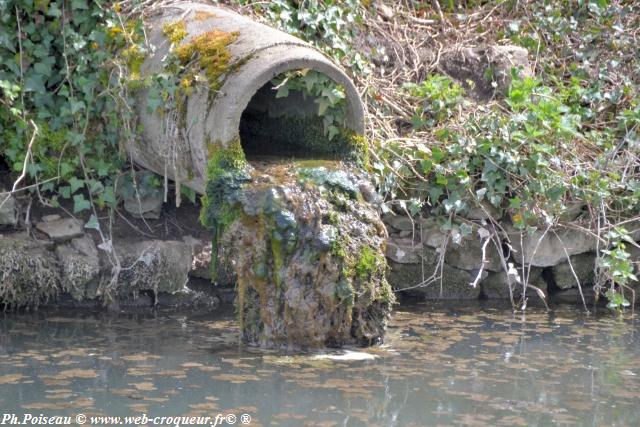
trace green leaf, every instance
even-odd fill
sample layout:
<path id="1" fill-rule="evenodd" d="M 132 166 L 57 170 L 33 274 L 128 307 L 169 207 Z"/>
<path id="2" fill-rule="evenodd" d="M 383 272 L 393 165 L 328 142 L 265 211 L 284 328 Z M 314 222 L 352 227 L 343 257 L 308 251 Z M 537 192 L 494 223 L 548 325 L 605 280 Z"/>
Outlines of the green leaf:
<path id="1" fill-rule="evenodd" d="M 84 195 L 80 194 L 78 194 L 73 196 L 74 203 L 74 207 L 73 208 L 74 213 L 78 213 L 91 208 L 91 205 L 89 201 L 84 198 Z"/>
<path id="2" fill-rule="evenodd" d="M 289 87 L 285 84 L 284 84 L 279 87 L 278 88 L 276 92 L 276 98 L 285 98 L 289 96 Z"/>
<path id="3" fill-rule="evenodd" d="M 90 218 L 84 226 L 86 228 L 90 229 L 94 229 L 98 230 L 100 228 L 99 223 L 96 216 L 93 213 Z"/>
<path id="4" fill-rule="evenodd" d="M 60 194 L 63 198 L 68 199 L 71 197 L 71 187 L 67 186 L 60 186 L 58 190 Z"/>
<path id="5" fill-rule="evenodd" d="M 75 177 L 71 177 L 69 180 L 70 187 L 71 191 L 72 194 L 76 192 L 80 188 L 84 187 L 85 183 L 84 180 L 81 180 Z"/>
<path id="6" fill-rule="evenodd" d="M 104 191 L 100 196 L 101 200 L 111 206 L 114 206 L 116 203 L 116 199 L 115 195 L 114 188 L 111 184 L 110 186 L 105 187 Z"/>

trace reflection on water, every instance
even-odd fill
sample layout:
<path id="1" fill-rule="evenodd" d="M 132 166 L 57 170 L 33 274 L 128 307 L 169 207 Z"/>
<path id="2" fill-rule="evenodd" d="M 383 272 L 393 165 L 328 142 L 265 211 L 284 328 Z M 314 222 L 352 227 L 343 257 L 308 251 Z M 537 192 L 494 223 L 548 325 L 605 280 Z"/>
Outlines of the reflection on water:
<path id="1" fill-rule="evenodd" d="M 352 350 L 370 354 L 351 353 L 338 357 L 237 350 L 237 333 L 231 312 L 215 315 L 160 313 L 153 315 L 117 315 L 44 311 L 33 314 L 7 314 L 0 318 L 0 408 L 5 412 L 57 415 L 70 414 L 138 415 L 144 413 L 155 416 L 214 415 L 220 412 L 252 415 L 251 425 L 394 426 L 451 425 L 495 426 L 540 425 L 636 425 L 640 417 L 640 341 L 635 333 L 638 322 L 634 317 L 586 316 L 571 309 L 513 314 L 507 309 L 475 306 L 452 310 L 432 305 L 399 308 L 394 316 L 383 347 Z"/>

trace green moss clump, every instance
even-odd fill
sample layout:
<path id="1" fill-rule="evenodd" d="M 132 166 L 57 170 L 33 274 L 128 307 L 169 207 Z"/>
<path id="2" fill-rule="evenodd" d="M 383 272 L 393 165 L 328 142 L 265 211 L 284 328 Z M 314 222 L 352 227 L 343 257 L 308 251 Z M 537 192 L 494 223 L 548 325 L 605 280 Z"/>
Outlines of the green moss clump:
<path id="1" fill-rule="evenodd" d="M 347 257 L 347 253 L 345 241 L 344 240 L 339 238 L 331 242 L 330 250 L 331 254 L 339 258 L 343 259 Z"/>
<path id="2" fill-rule="evenodd" d="M 217 143 L 208 142 L 209 158 L 207 170 L 207 185 L 203 201 L 203 205 L 200 217 L 201 223 L 212 232 L 212 280 L 215 281 L 217 277 L 217 265 L 218 241 L 226 227 L 239 218 L 241 212 L 237 202 L 237 196 L 244 183 L 250 179 L 248 172 L 248 164 L 246 160 L 239 140 L 233 140 L 226 148 Z"/>
<path id="3" fill-rule="evenodd" d="M 370 148 L 368 140 L 363 135 L 350 131 L 345 131 L 348 144 L 352 156 L 352 160 L 356 162 L 360 166 L 366 170 L 370 170 L 371 166 L 370 153 Z"/>
<path id="4" fill-rule="evenodd" d="M 176 48 L 174 52 L 181 64 L 186 66 L 193 61 L 197 60 L 199 67 L 204 70 L 207 79 L 212 90 L 218 90 L 220 86 L 219 78 L 228 71 L 231 55 L 227 48 L 229 44 L 237 40 L 240 32 L 226 32 L 218 30 L 214 30 L 194 37 L 190 42 Z"/>
<path id="5" fill-rule="evenodd" d="M 141 67 L 143 63 L 146 58 L 146 53 L 137 45 L 131 45 L 131 46 L 121 51 L 121 56 L 125 61 L 131 73 L 130 78 L 133 82 L 139 80 L 140 76 Z"/>
<path id="6" fill-rule="evenodd" d="M 174 22 L 164 24 L 162 28 L 163 33 L 167 38 L 173 45 L 177 45 L 181 43 L 185 39 L 188 34 L 186 28 L 186 24 L 183 20 L 179 20 Z"/>
<path id="7" fill-rule="evenodd" d="M 354 266 L 354 272 L 356 277 L 360 279 L 368 279 L 373 274 L 377 272 L 386 265 L 385 261 L 381 254 L 374 251 L 369 247 L 365 246 L 359 255 Z"/>

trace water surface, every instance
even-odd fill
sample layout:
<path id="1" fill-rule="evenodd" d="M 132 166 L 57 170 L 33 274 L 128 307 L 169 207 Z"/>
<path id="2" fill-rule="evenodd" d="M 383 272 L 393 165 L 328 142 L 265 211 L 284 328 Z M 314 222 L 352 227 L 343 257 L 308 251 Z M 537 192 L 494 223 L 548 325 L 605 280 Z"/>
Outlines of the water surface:
<path id="1" fill-rule="evenodd" d="M 382 347 L 351 350 L 357 353 L 337 353 L 337 360 L 310 354 L 286 354 L 253 350 L 238 351 L 237 332 L 232 313 L 207 314 L 164 312 L 152 314 L 114 314 L 82 312 L 40 311 L 33 314 L 5 314 L 0 320 L 0 407 L 4 413 L 58 415 L 138 415 L 144 413 L 155 416 L 251 414 L 251 426 L 412 426 L 435 425 L 511 426 L 526 425 L 637 425 L 640 418 L 640 340 L 636 332 L 638 321 L 634 316 L 587 316 L 572 308 L 514 314 L 508 309 L 477 305 L 455 309 L 428 304 L 397 308 Z"/>

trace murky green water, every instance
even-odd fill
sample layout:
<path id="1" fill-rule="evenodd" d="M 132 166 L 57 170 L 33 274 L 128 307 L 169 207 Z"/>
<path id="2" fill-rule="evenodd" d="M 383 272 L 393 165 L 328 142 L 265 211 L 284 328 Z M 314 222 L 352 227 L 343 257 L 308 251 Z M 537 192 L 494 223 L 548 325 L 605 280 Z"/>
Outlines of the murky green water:
<path id="1" fill-rule="evenodd" d="M 0 407 L 3 413 L 58 415 L 86 414 L 159 416 L 237 414 L 237 425 L 241 425 L 240 414 L 251 414 L 251 425 L 318 426 L 409 426 L 438 425 L 510 426 L 523 425 L 637 425 L 640 421 L 640 341 L 635 317 L 585 316 L 572 309 L 514 315 L 508 310 L 477 306 L 453 310 L 424 305 L 396 310 L 384 347 L 363 350 L 375 360 L 324 360 L 311 355 L 286 355 L 259 351 L 239 352 L 232 314 L 217 315 L 161 313 L 154 315 L 115 315 L 42 311 L 35 314 L 6 314 L 0 321 Z"/>

